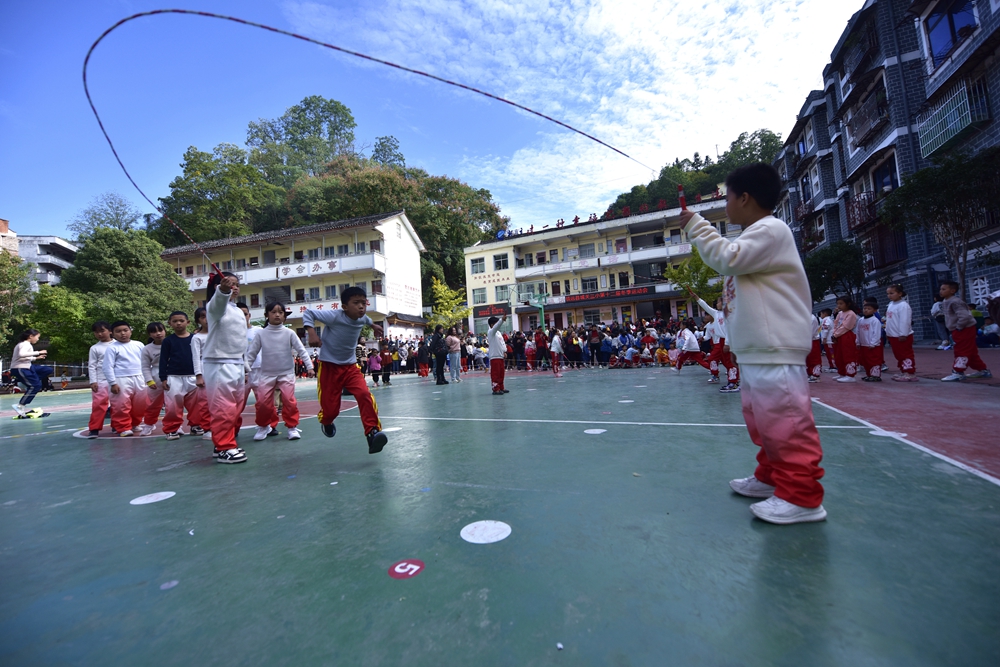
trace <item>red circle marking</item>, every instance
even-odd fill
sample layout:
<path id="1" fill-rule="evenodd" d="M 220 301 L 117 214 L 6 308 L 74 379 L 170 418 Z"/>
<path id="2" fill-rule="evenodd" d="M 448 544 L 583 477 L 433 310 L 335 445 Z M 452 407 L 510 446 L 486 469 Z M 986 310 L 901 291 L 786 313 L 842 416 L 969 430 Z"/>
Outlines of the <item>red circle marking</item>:
<path id="1" fill-rule="evenodd" d="M 422 560 L 414 559 L 405 559 L 393 564 L 388 571 L 389 576 L 395 579 L 408 579 L 413 577 L 423 571 L 425 565 Z"/>

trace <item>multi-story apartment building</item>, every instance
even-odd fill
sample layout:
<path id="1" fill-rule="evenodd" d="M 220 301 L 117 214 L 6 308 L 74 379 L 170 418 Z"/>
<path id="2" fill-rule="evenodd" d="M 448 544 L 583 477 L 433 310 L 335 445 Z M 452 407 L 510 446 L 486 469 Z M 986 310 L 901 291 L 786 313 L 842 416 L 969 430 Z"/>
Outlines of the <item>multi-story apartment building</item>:
<path id="1" fill-rule="evenodd" d="M 16 231 L 10 230 L 9 221 L 5 219 L 0 219 L 0 250 L 6 250 L 13 255 L 18 255 L 19 251 Z"/>
<path id="2" fill-rule="evenodd" d="M 422 335 L 425 321 L 421 315 L 422 303 L 420 255 L 424 247 L 403 211 L 293 228 L 201 243 L 209 258 L 205 259 L 197 247 L 191 245 L 165 249 L 161 255 L 188 282 L 194 304 L 203 305 L 211 262 L 240 277 L 241 297 L 250 307 L 252 319 L 263 319 L 266 302 L 283 302 L 293 312 L 288 320 L 291 325 L 301 324 L 302 313 L 308 308 L 336 309 L 340 307 L 340 293 L 349 286 L 362 287 L 369 296 L 368 316 L 385 327 L 386 335 L 408 337 Z"/>
<path id="3" fill-rule="evenodd" d="M 540 324 L 540 308 L 523 304 L 533 295 L 545 295 L 544 311 L 546 324 L 558 327 L 584 324 L 652 318 L 658 310 L 664 318 L 694 315 L 688 295 L 662 277 L 667 264 L 676 265 L 691 255 L 691 247 L 681 229 L 679 209 L 670 209 L 607 220 L 595 220 L 513 235 L 489 243 L 480 243 L 465 249 L 467 300 L 473 309 L 471 327 L 477 334 L 487 331 L 487 319 L 492 315 L 511 314 L 505 330 L 534 328 Z M 724 197 L 690 206 L 726 234 L 736 235 L 742 230 L 726 221 Z"/>
<path id="4" fill-rule="evenodd" d="M 24 261 L 33 263 L 36 267 L 34 272 L 31 276 L 31 290 L 38 291 L 39 284 L 46 284 L 55 285 L 59 283 L 62 271 L 71 267 L 79 250 L 77 246 L 57 236 L 29 236 L 17 236 L 19 255 Z"/>
<path id="5" fill-rule="evenodd" d="M 951 150 L 976 151 L 999 142 L 1000 127 L 991 116 L 990 97 L 1000 101 L 1000 0 L 866 0 L 843 32 L 823 72 L 824 90 L 810 92 L 776 164 L 785 182 L 785 192 L 778 212 L 795 230 L 804 254 L 842 238 L 857 240 L 863 249 L 869 293 L 884 299 L 883 283 L 903 282 L 917 318 L 928 313 L 939 281 L 952 276 L 946 255 L 929 232 L 892 229 L 880 223 L 878 213 L 885 196 L 900 185 L 908 175 L 931 164 L 933 159 Z M 970 267 L 966 279 L 1000 282 L 1000 272 L 994 267 Z M 930 321 L 916 322 L 918 334 L 933 335 Z M 999 222 L 994 215 L 984 214 L 984 228 Z"/>

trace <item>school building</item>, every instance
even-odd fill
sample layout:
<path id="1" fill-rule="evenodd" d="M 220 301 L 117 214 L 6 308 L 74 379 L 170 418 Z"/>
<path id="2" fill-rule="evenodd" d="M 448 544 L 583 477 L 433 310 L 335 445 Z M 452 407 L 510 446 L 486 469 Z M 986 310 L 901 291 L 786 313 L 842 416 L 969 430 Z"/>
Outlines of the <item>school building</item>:
<path id="1" fill-rule="evenodd" d="M 422 316 L 420 253 L 425 249 L 403 210 L 387 213 L 210 241 L 201 244 L 211 261 L 223 270 L 235 273 L 240 279 L 240 298 L 249 305 L 252 320 L 263 320 L 265 304 L 282 301 L 292 312 L 287 321 L 301 330 L 302 313 L 308 308 L 335 310 L 340 308 L 340 293 L 349 286 L 360 286 L 368 295 L 368 316 L 384 327 L 387 336 L 422 337 L 426 321 Z M 211 264 L 193 244 L 164 250 L 160 255 L 188 282 L 194 304 L 203 305 Z"/>
<path id="2" fill-rule="evenodd" d="M 691 246 L 681 228 L 679 208 L 642 213 L 622 218 L 561 223 L 535 231 L 513 231 L 493 242 L 479 243 L 465 249 L 466 286 L 468 301 L 473 310 L 470 324 L 475 333 L 486 333 L 488 317 L 510 315 L 504 330 L 524 330 L 540 326 L 542 307 L 546 325 L 560 327 L 630 321 L 653 317 L 658 311 L 664 318 L 694 316 L 688 294 L 662 277 L 667 264 L 676 266 L 691 255 Z M 725 219 L 725 196 L 689 206 L 727 235 L 735 237 L 742 230 Z M 529 302 L 542 298 L 541 308 Z"/>

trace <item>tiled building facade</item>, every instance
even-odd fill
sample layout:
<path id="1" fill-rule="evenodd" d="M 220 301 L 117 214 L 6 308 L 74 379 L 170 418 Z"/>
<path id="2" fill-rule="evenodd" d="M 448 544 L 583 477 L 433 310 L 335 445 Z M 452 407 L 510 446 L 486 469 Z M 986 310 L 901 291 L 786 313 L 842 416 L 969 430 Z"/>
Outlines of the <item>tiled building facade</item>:
<path id="1" fill-rule="evenodd" d="M 1000 143 L 1000 124 L 995 119 L 1000 93 L 1000 0 L 867 0 L 849 22 L 823 71 L 824 90 L 810 92 L 785 145 L 774 162 L 785 182 L 785 192 L 777 213 L 794 229 L 804 255 L 840 239 L 856 239 L 864 251 L 868 284 L 865 291 L 884 302 L 884 283 L 903 282 L 914 310 L 916 335 L 931 338 L 934 330 L 927 318 L 939 281 L 954 276 L 945 253 L 929 232 L 905 232 L 880 225 L 877 215 L 883 198 L 910 175 L 950 151 L 976 152 Z M 971 300 L 985 289 L 1000 289 L 1000 268 L 974 259 L 968 265 L 966 292 Z M 987 253 L 994 251 L 1000 228 L 996 215 L 985 215 L 984 230 L 996 232 L 979 246 Z"/>

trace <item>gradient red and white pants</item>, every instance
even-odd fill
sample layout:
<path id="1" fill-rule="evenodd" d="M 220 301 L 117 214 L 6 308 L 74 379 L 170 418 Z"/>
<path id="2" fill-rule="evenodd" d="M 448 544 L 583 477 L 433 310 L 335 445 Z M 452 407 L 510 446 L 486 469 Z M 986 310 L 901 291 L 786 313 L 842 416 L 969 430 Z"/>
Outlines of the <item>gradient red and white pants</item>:
<path id="1" fill-rule="evenodd" d="M 864 369 L 868 377 L 881 377 L 881 367 L 884 362 L 884 349 L 880 344 L 873 347 L 865 347 L 863 346 L 858 349 L 859 355 L 859 362 Z"/>
<path id="2" fill-rule="evenodd" d="M 825 472 L 820 466 L 822 450 L 812 411 L 807 374 L 804 366 L 743 364 L 742 369 L 743 381 L 741 387 L 742 410 L 751 440 L 760 447 L 757 456 L 758 465 L 754 474 L 757 479 L 776 488 L 775 496 L 795 505 L 810 508 L 818 507 L 822 503 L 824 491 L 819 481 Z"/>
<path id="3" fill-rule="evenodd" d="M 115 378 L 115 382 L 119 389 L 118 393 L 110 393 L 109 398 L 111 409 L 111 425 L 118 433 L 135 429 L 142 421 L 146 408 L 146 386 L 142 376 L 124 376 Z"/>
<path id="4" fill-rule="evenodd" d="M 102 430 L 109 405 L 109 396 L 110 392 L 107 383 L 102 381 L 97 383 L 97 390 L 92 392 L 92 410 L 88 426 L 91 431 L 98 431 Z"/>
<path id="5" fill-rule="evenodd" d="M 199 400 L 199 393 L 204 400 L 205 391 L 196 386 L 196 377 L 192 376 L 168 376 L 167 381 L 168 388 L 164 393 L 165 414 L 163 421 L 163 433 L 169 433 L 178 432 L 184 420 L 184 411 L 187 410 L 189 426 L 208 427 L 203 400 Z"/>
<path id="6" fill-rule="evenodd" d="M 144 415 L 143 424 L 150 426 L 154 426 L 159 419 L 160 412 L 165 402 L 164 392 L 162 388 L 162 384 L 157 383 L 156 387 L 146 387 L 147 401 L 147 407 Z"/>
<path id="7" fill-rule="evenodd" d="M 913 334 L 903 337 L 887 337 L 893 354 L 897 361 L 897 366 L 901 373 L 911 375 L 915 374 L 915 359 L 913 347 Z"/>
<path id="8" fill-rule="evenodd" d="M 806 366 L 809 376 L 814 377 L 819 377 L 822 372 L 822 345 L 819 339 L 812 340 L 812 347 L 806 358 Z"/>
<path id="9" fill-rule="evenodd" d="M 854 377 L 857 372 L 858 350 L 856 335 L 851 330 L 834 339 L 834 352 L 839 376 Z"/>
<path id="10" fill-rule="evenodd" d="M 353 395 L 357 402 L 365 435 L 373 429 L 381 430 L 376 401 L 369 390 L 363 374 L 356 364 L 341 365 L 330 362 L 317 361 L 317 388 L 320 410 L 318 417 L 321 424 L 331 424 L 339 414 L 341 405 L 341 396 L 344 389 Z"/>
<path id="11" fill-rule="evenodd" d="M 962 375 L 968 367 L 976 371 L 986 370 L 987 366 L 978 353 L 978 348 L 976 340 L 976 327 L 972 326 L 961 329 L 956 329 L 951 332 L 954 345 L 954 360 L 953 371 Z"/>
<path id="12" fill-rule="evenodd" d="M 492 388 L 492 392 L 504 392 L 504 379 L 505 373 L 504 358 L 490 358 L 490 369 Z"/>
<path id="13" fill-rule="evenodd" d="M 274 398 L 276 392 L 280 394 L 282 405 L 281 417 L 288 428 L 295 428 L 299 425 L 300 414 L 295 397 L 295 374 L 290 374 L 279 376 L 269 376 L 261 374 L 257 379 L 255 393 L 256 397 L 255 410 L 255 422 L 257 426 L 262 427 L 269 426 L 276 427 L 279 420 Z"/>
<path id="14" fill-rule="evenodd" d="M 831 343 L 827 343 L 824 347 L 829 369 L 836 369 L 836 364 L 834 350 L 834 345 Z"/>
<path id="15" fill-rule="evenodd" d="M 714 343 L 710 352 L 704 359 L 699 360 L 699 364 L 710 371 L 713 377 L 717 378 L 719 375 L 719 363 L 722 357 L 724 349 L 724 339 L 720 339 L 718 342 Z"/>
<path id="16" fill-rule="evenodd" d="M 245 369 L 243 363 L 217 362 L 206 358 L 203 362 L 203 377 L 205 384 L 208 418 L 211 428 L 212 440 L 217 452 L 237 448 L 236 433 L 242 422 L 241 415 L 246 399 Z"/>

